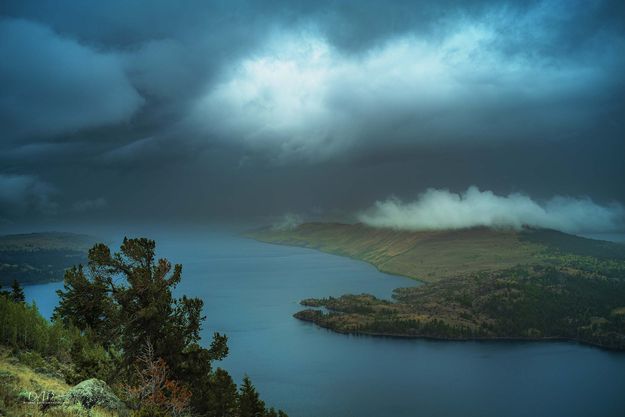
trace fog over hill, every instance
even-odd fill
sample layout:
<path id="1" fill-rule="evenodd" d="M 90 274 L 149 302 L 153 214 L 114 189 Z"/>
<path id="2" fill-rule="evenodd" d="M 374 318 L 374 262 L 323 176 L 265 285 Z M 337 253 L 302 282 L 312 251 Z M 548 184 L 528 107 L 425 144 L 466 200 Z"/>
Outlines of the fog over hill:
<path id="1" fill-rule="evenodd" d="M 537 202 L 525 194 L 513 193 L 506 196 L 499 196 L 490 191 L 480 191 L 476 186 L 470 186 L 465 192 L 457 194 L 447 190 L 427 189 L 416 201 L 404 202 L 396 198 L 376 202 L 373 207 L 359 215 L 359 219 L 365 224 L 376 227 L 384 227 L 402 230 L 437 230 L 469 228 L 479 226 L 520 229 L 525 226 L 553 229 L 570 233 L 611 233 L 625 230 L 625 208 L 616 202 L 608 205 L 595 204 L 590 198 L 576 198 L 556 196 L 543 203 Z"/>

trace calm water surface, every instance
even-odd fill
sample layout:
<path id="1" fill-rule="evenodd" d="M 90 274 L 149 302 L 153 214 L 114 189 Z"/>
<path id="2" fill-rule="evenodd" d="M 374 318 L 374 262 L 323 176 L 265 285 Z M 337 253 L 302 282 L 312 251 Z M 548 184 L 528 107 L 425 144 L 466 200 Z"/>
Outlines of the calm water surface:
<path id="1" fill-rule="evenodd" d="M 393 288 L 415 285 L 413 280 L 381 273 L 368 264 L 306 249 L 271 245 L 229 235 L 213 233 L 199 237 L 184 235 L 154 236 L 159 244 L 159 252 L 173 262 L 183 264 L 183 280 L 177 292 L 204 299 L 206 320 L 204 336 L 207 341 L 215 330 L 229 336 L 230 356 L 218 365 L 228 370 L 239 383 L 245 372 L 249 374 L 267 403 L 284 409 L 292 416 L 342 417 L 427 416 L 497 417 L 512 416 L 625 417 L 625 354 L 610 352 L 573 343 L 444 342 L 349 336 L 335 334 L 292 318 L 302 298 L 365 292 L 388 298 Z M 61 282 L 26 287 L 27 298 L 36 302 L 43 313 L 49 316 L 57 301 L 54 290 L 61 287 Z"/>

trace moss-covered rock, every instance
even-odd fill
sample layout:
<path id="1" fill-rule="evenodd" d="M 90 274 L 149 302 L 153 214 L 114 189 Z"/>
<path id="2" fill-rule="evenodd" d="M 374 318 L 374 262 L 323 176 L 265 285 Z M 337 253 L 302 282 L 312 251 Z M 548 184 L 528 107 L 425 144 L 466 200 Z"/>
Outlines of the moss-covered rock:
<path id="1" fill-rule="evenodd" d="M 116 396 L 112 390 L 104 381 L 97 379 L 88 379 L 78 384 L 69 390 L 65 396 L 65 401 L 67 404 L 78 403 L 84 407 L 90 409 L 96 406 L 107 410 L 114 411 L 122 415 L 127 414 L 127 409 L 124 403 Z"/>

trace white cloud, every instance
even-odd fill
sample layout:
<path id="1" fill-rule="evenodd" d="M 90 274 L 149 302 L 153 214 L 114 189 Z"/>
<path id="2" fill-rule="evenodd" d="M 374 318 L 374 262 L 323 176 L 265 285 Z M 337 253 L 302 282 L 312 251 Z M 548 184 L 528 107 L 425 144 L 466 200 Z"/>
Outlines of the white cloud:
<path id="1" fill-rule="evenodd" d="M 333 153 L 331 147 L 338 144 L 329 140 L 332 133 L 333 119 L 340 117 L 325 105 L 328 89 L 336 70 L 334 51 L 322 40 L 307 37 L 296 39 L 285 39 L 270 47 L 263 53 L 240 62 L 233 70 L 230 78 L 217 86 L 199 103 L 196 116 L 199 123 L 205 125 L 223 135 L 233 136 L 254 147 L 273 145 L 279 148 L 278 153 L 288 154 L 297 153 Z M 326 142 L 326 149 L 318 149 L 318 144 Z"/>
<path id="2" fill-rule="evenodd" d="M 519 125 L 520 136 L 534 128 L 557 127 L 565 134 L 591 116 L 574 106 L 559 106 L 545 118 L 538 103 L 564 100 L 585 90 L 603 75 L 600 65 L 553 65 L 537 56 L 505 55 L 497 46 L 497 31 L 492 25 L 457 22 L 440 41 L 410 35 L 394 38 L 359 55 L 343 54 L 315 32 L 283 33 L 272 37 L 265 48 L 235 64 L 221 82 L 211 88 L 198 103 L 193 117 L 195 123 L 222 137 L 241 141 L 252 147 L 272 149 L 278 157 L 295 155 L 315 159 L 322 159 L 357 145 L 364 140 L 385 141 L 415 141 L 458 140 L 470 135 L 474 139 L 502 139 L 512 126 Z"/>
<path id="3" fill-rule="evenodd" d="M 625 209 L 619 203 L 605 206 L 599 205 L 587 198 L 574 198 L 557 196 L 542 204 L 533 200 L 527 195 L 515 193 L 504 196 L 499 196 L 490 191 L 481 191 L 473 185 L 461 194 L 452 193 L 446 190 L 429 189 L 415 201 L 406 203 L 394 198 L 384 201 L 380 201 L 367 211 L 359 215 L 359 220 L 370 226 L 403 230 L 429 230 L 458 229 L 482 226 L 497 228 L 511 228 L 518 229 L 524 226 L 529 226 L 554 229 L 571 233 L 613 232 L 621 230 L 625 227 Z"/>

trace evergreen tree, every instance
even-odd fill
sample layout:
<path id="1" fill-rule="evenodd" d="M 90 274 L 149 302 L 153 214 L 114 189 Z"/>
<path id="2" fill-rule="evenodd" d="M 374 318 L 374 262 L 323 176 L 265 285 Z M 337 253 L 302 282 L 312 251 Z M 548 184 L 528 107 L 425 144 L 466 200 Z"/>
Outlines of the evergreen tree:
<path id="1" fill-rule="evenodd" d="M 218 368 L 212 376 L 210 386 L 210 394 L 208 398 L 207 411 L 206 415 L 213 417 L 230 417 L 238 415 L 238 408 L 237 387 L 229 374 L 225 370 Z"/>
<path id="2" fill-rule="evenodd" d="M 102 276 L 92 271 L 93 279 L 89 279 L 84 273 L 83 266 L 79 265 L 67 270 L 64 279 L 64 290 L 56 290 L 61 301 L 54 311 L 53 319 L 60 320 L 66 325 L 72 324 L 83 331 L 93 330 L 92 334 L 97 335 L 98 341 L 105 346 L 109 346 L 114 340 L 113 325 L 119 322 L 115 315 L 117 311 L 113 301 L 109 294 L 109 289 Z"/>
<path id="3" fill-rule="evenodd" d="M 155 357 L 163 360 L 169 367 L 172 379 L 181 381 L 192 389 L 192 405 L 203 414 L 222 406 L 211 401 L 211 391 L 212 361 L 223 359 L 228 353 L 226 336 L 215 333 L 210 348 L 204 348 L 199 345 L 203 302 L 197 298 L 174 298 L 172 291 L 181 280 L 182 265 L 173 265 L 165 259 L 155 259 L 155 241 L 143 238 L 136 239 L 125 238 L 118 253 L 112 253 L 105 244 L 97 244 L 88 253 L 88 268 L 76 267 L 66 272 L 63 290 L 58 291 L 60 300 L 53 317 L 63 322 L 72 324 L 93 337 L 112 352 L 123 352 L 120 372 L 130 379 L 134 377 L 135 366 L 145 345 L 152 346 Z"/>
<path id="4" fill-rule="evenodd" d="M 239 417 L 263 417 L 265 414 L 265 406 L 264 401 L 260 400 L 259 395 L 252 383 L 249 376 L 245 375 L 243 379 L 243 383 L 240 388 L 239 399 Z"/>
<path id="5" fill-rule="evenodd" d="M 121 375 L 127 380 L 140 379 L 135 370 L 145 346 L 150 346 L 154 356 L 167 367 L 172 383 L 179 382 L 191 390 L 190 404 L 194 414 L 202 416 L 227 417 L 265 416 L 266 410 L 250 380 L 246 378 L 238 396 L 236 386 L 226 371 L 219 369 L 213 371 L 212 362 L 226 357 L 228 353 L 227 337 L 215 332 L 209 349 L 199 345 L 201 324 L 205 318 L 201 314 L 203 303 L 199 298 L 175 298 L 172 293 L 182 278 L 182 266 L 155 257 L 155 241 L 143 238 L 135 239 L 125 238 L 118 253 L 113 253 L 105 244 L 97 244 L 88 253 L 88 268 L 74 267 L 66 272 L 63 290 L 57 291 L 60 299 L 54 315 L 58 321 L 73 325 L 108 349 L 112 360 L 121 352 Z M 87 369 L 98 370 L 107 368 L 99 352 L 86 350 L 77 344 L 71 353 Z"/>
<path id="6" fill-rule="evenodd" d="M 11 288 L 11 297 L 14 302 L 25 302 L 25 296 L 24 292 L 22 288 L 17 280 L 14 280 L 12 285 Z"/>
<path id="7" fill-rule="evenodd" d="M 105 244 L 97 244 L 89 252 L 89 265 L 87 271 L 82 266 L 66 271 L 64 290 L 58 290 L 60 301 L 55 313 L 56 318 L 75 325 L 82 330 L 93 329 L 102 344 L 113 344 L 124 352 L 125 366 L 131 367 L 146 344 L 152 344 L 156 356 L 166 361 L 176 374 L 178 363 L 182 366 L 188 361 L 210 361 L 228 350 L 222 346 L 217 346 L 214 351 L 199 347 L 199 334 L 202 319 L 201 312 L 203 303 L 200 299 L 183 297 L 178 299 L 173 297 L 172 291 L 181 280 L 182 265 L 173 266 L 165 259 L 155 260 L 155 242 L 144 238 L 136 239 L 125 238 L 118 253 L 113 254 Z M 217 335 L 217 345 L 225 344 L 225 337 Z"/>

